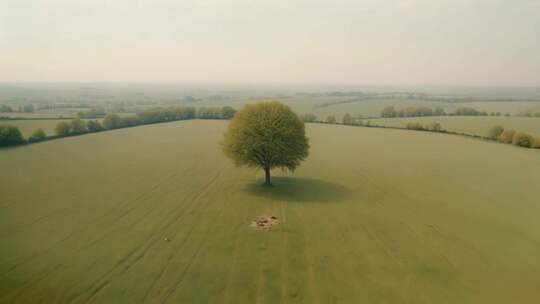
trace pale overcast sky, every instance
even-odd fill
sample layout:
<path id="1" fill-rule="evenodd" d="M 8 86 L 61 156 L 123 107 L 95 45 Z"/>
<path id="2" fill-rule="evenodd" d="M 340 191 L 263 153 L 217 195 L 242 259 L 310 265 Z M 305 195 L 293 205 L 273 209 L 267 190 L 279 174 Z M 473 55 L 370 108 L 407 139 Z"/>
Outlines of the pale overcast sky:
<path id="1" fill-rule="evenodd" d="M 282 0 L 208 0 L 204 1 L 138 0 L 0 0 L 0 81 L 107 81 L 205 83 L 325 83 L 358 84 L 437 84 L 540 86 L 540 0 Z"/>

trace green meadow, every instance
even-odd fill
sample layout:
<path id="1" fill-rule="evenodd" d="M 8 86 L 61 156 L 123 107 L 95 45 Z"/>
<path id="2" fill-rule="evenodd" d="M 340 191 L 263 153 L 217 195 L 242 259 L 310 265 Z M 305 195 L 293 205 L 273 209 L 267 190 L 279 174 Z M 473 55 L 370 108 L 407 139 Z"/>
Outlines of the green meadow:
<path id="1" fill-rule="evenodd" d="M 434 122 L 439 122 L 445 130 L 456 132 L 483 136 L 487 136 L 490 129 L 494 126 L 499 125 L 511 129 L 522 131 L 530 134 L 534 136 L 540 137 L 540 117 L 513 117 L 481 116 L 440 116 L 436 117 L 417 117 L 395 118 L 387 118 L 373 119 L 369 120 L 371 124 L 376 125 L 405 128 L 407 123 L 414 122 L 421 123 L 425 125 Z"/>
<path id="2" fill-rule="evenodd" d="M 540 102 L 512 101 L 514 102 L 492 101 L 470 102 L 442 102 L 426 101 L 410 99 L 368 99 L 345 103 L 339 103 L 321 107 L 324 103 L 340 102 L 347 100 L 354 99 L 354 97 L 334 97 L 327 96 L 315 98 L 303 98 L 297 97 L 280 100 L 289 105 L 299 113 L 312 113 L 318 116 L 319 119 L 324 120 L 329 115 L 334 115 L 339 119 L 347 113 L 354 116 L 362 115 L 364 117 L 380 117 L 383 109 L 388 106 L 394 106 L 398 109 L 409 107 L 425 106 L 430 108 L 441 107 L 449 113 L 463 107 L 471 107 L 480 111 L 485 111 L 489 113 L 495 113 L 500 112 L 503 116 L 507 113 L 514 116 L 530 111 L 534 113 L 540 112 Z"/>
<path id="3" fill-rule="evenodd" d="M 540 183 L 540 151 L 457 136 L 402 130 L 307 124 L 311 147 L 309 158 L 293 175 L 275 171 L 273 188 L 262 188 L 262 172 L 236 167 L 224 157 L 219 145 L 228 121 L 191 120 L 123 129 L 66 138 L 0 150 L 0 169 L 10 174 L 0 174 L 0 303 L 476 303 L 538 303 L 540 299 L 540 208 L 537 188 Z M 267 231 L 253 230 L 249 223 L 262 213 L 277 216 L 281 223 Z M 450 123 L 441 122 L 448 130 Z"/>

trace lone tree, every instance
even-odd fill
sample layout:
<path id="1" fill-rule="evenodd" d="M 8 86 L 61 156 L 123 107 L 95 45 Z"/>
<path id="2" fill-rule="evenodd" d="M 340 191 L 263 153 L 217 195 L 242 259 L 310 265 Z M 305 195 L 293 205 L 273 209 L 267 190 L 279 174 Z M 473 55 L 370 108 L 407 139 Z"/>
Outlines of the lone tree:
<path id="1" fill-rule="evenodd" d="M 308 139 L 305 135 L 305 129 L 304 122 L 287 106 L 275 101 L 247 105 L 234 116 L 225 134 L 222 144 L 225 155 L 233 160 L 237 166 L 243 165 L 256 168 L 263 168 L 265 172 L 265 185 L 271 185 L 270 170 L 276 168 L 287 169 L 293 172 L 301 161 L 307 157 L 309 148 Z"/>

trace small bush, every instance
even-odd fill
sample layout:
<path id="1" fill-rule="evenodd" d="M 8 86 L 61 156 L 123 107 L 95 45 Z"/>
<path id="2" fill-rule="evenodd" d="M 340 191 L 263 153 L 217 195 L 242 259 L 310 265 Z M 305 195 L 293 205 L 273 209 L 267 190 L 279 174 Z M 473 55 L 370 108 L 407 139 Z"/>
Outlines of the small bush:
<path id="1" fill-rule="evenodd" d="M 495 139 L 499 138 L 499 136 L 503 133 L 504 129 L 502 126 L 496 125 L 491 128 L 488 133 L 488 137 L 495 140 Z"/>
<path id="2" fill-rule="evenodd" d="M 37 130 L 30 136 L 29 141 L 32 142 L 36 142 L 44 140 L 46 138 L 46 134 L 41 128 Z"/>
<path id="3" fill-rule="evenodd" d="M 412 130 L 425 130 L 423 125 L 421 123 L 413 122 L 409 122 L 408 124 L 407 122 L 406 128 Z"/>
<path id="4" fill-rule="evenodd" d="M 514 135 L 516 132 L 515 130 L 507 129 L 505 129 L 500 135 L 497 139 L 501 142 L 508 143 L 512 143 Z"/>
<path id="5" fill-rule="evenodd" d="M 512 142 L 513 144 L 518 146 L 525 147 L 529 148 L 533 146 L 533 137 L 523 132 L 516 132 L 513 137 Z"/>

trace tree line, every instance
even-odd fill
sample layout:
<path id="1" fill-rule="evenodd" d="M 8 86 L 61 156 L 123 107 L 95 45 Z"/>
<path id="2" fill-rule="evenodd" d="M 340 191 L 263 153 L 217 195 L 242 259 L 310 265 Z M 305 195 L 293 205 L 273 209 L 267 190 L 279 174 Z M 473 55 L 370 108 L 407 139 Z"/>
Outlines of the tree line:
<path id="1" fill-rule="evenodd" d="M 107 114 L 101 122 L 94 120 L 84 120 L 78 117 L 69 121 L 63 121 L 58 123 L 55 128 L 55 136 L 49 136 L 41 129 L 36 130 L 28 139 L 24 139 L 18 127 L 10 125 L 0 125 L 0 147 L 10 146 L 41 141 L 48 139 L 79 135 L 87 133 L 91 133 L 114 129 L 131 127 L 135 126 L 158 123 L 175 121 L 193 119 L 230 119 L 235 115 L 236 110 L 230 106 L 220 107 L 204 107 L 197 109 L 193 107 L 180 107 L 157 108 L 145 110 L 132 115 L 125 116 L 121 116 L 117 114 Z"/>
<path id="2" fill-rule="evenodd" d="M 505 128 L 499 125 L 496 125 L 491 128 L 488 133 L 488 138 L 492 140 L 515 145 L 528 148 L 540 148 L 540 138 L 531 135 L 524 132 L 514 130 L 514 129 Z"/>
<path id="3" fill-rule="evenodd" d="M 385 118 L 406 117 L 440 116 L 503 116 L 503 115 L 507 117 L 511 116 L 510 113 L 492 112 L 480 111 L 470 107 L 462 107 L 458 108 L 451 112 L 447 112 L 441 107 L 430 108 L 425 106 L 413 107 L 409 107 L 402 109 L 396 110 L 394 106 L 390 106 L 385 108 L 381 111 L 381 117 Z M 528 118 L 538 115 L 537 117 L 540 117 L 540 113 L 533 114 L 529 114 Z M 527 116 L 525 115 L 515 115 L 518 116 Z"/>
<path id="4" fill-rule="evenodd" d="M 437 107 L 433 109 L 425 106 L 411 107 L 404 108 L 400 109 L 397 109 L 393 106 L 389 106 L 384 108 L 381 112 L 381 117 L 385 118 L 404 117 L 410 117 L 433 116 L 442 116 L 446 115 L 445 110 L 441 107 Z"/>
<path id="5" fill-rule="evenodd" d="M 540 112 L 533 113 L 533 111 L 531 110 L 524 112 L 517 115 L 515 116 L 526 117 L 540 117 Z"/>
<path id="6" fill-rule="evenodd" d="M 0 112 L 7 113 L 15 112 L 24 113 L 33 113 L 35 109 L 33 104 L 27 104 L 19 107 L 15 109 L 7 105 L 0 104 Z"/>
<path id="7" fill-rule="evenodd" d="M 228 106 L 222 107 L 204 107 L 197 109 L 193 107 L 181 107 L 155 108 L 139 112 L 133 115 L 121 116 L 117 114 L 107 114 L 101 123 L 95 120 L 85 121 L 78 118 L 74 119 L 69 122 L 60 122 L 56 128 L 56 135 L 61 137 L 65 136 L 74 135 L 91 132 L 97 132 L 107 130 L 137 126 L 142 125 L 192 119 L 229 119 L 233 117 L 237 111 Z"/>
<path id="8" fill-rule="evenodd" d="M 93 108 L 92 109 L 84 111 L 81 111 L 77 113 L 77 117 L 84 119 L 90 119 L 101 118 L 105 117 L 107 113 L 104 111 L 106 110 Z"/>
<path id="9" fill-rule="evenodd" d="M 491 128 L 487 137 L 486 136 L 474 135 L 445 130 L 439 122 L 432 122 L 428 124 L 423 124 L 419 122 L 410 122 L 405 125 L 405 127 L 395 127 L 373 124 L 368 120 L 363 121 L 362 116 L 354 117 L 347 112 L 343 117 L 341 123 L 337 121 L 336 117 L 333 115 L 328 115 L 326 119 L 320 120 L 313 113 L 308 113 L 299 116 L 305 122 L 335 124 L 381 128 L 404 129 L 420 131 L 425 131 L 451 134 L 497 141 L 499 142 L 513 144 L 522 147 L 540 149 L 540 137 L 535 137 L 529 134 L 511 129 L 506 129 L 501 126 L 495 126 Z"/>
<path id="10" fill-rule="evenodd" d="M 393 106 L 389 106 L 384 108 L 381 112 L 381 117 L 385 118 L 406 117 L 412 117 L 435 116 L 444 116 L 448 115 L 453 116 L 488 116 L 489 114 L 484 111 L 479 111 L 473 108 L 469 107 L 461 107 L 456 109 L 452 112 L 446 112 L 443 107 L 438 107 L 432 108 L 425 106 L 415 106 L 399 109 L 397 109 Z M 498 113 L 492 113 L 494 117 Z M 499 112 L 497 116 L 501 116 Z"/>

